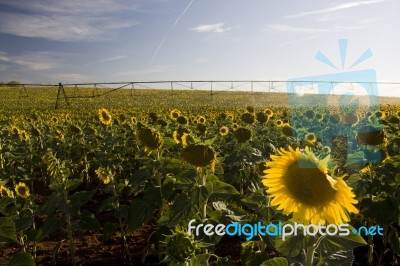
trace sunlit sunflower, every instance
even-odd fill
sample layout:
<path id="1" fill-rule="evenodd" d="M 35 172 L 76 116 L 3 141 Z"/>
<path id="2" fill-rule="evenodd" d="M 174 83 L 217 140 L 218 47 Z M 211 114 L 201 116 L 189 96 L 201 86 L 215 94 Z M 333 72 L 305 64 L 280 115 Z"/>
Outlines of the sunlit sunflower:
<path id="1" fill-rule="evenodd" d="M 232 128 L 235 132 L 239 127 L 239 125 L 237 123 L 233 123 L 232 126 Z"/>
<path id="2" fill-rule="evenodd" d="M 183 133 L 182 138 L 181 136 L 182 144 L 185 148 L 188 145 L 196 142 L 196 138 L 191 134 L 187 133 Z"/>
<path id="3" fill-rule="evenodd" d="M 280 149 L 279 155 L 271 155 L 272 161 L 266 163 L 268 169 L 264 171 L 263 184 L 269 188 L 267 190 L 268 196 L 272 198 L 270 204 L 280 210 L 287 215 L 293 213 L 293 219 L 298 220 L 304 224 L 318 224 L 318 222 L 338 225 L 345 223 L 349 220 L 348 212 L 359 213 L 353 204 L 358 202 L 355 198 L 354 194 L 342 178 L 334 179 L 327 174 L 327 164 L 329 156 L 320 161 L 316 159 L 314 154 L 308 150 L 303 154 L 298 148 L 295 150 L 289 146 L 289 150 Z"/>
<path id="4" fill-rule="evenodd" d="M 227 136 L 229 133 L 229 128 L 225 126 L 222 126 L 219 130 L 220 135 L 223 136 Z"/>
<path id="5" fill-rule="evenodd" d="M 205 124 L 206 120 L 206 118 L 202 116 L 199 116 L 197 120 L 198 120 L 198 123 L 203 124 Z"/>
<path id="6" fill-rule="evenodd" d="M 53 132 L 53 137 L 57 140 L 62 141 L 60 142 L 64 141 L 64 133 L 59 129 L 55 129 Z"/>
<path id="7" fill-rule="evenodd" d="M 387 118 L 386 117 L 386 113 L 382 111 L 376 111 L 374 115 L 378 118 L 383 119 Z"/>
<path id="8" fill-rule="evenodd" d="M 110 183 L 111 179 L 111 176 L 105 168 L 101 167 L 100 167 L 95 171 L 99 179 L 105 184 L 106 184 Z"/>
<path id="9" fill-rule="evenodd" d="M 179 110 L 175 109 L 171 110 L 170 114 L 170 118 L 176 120 L 181 114 Z"/>
<path id="10" fill-rule="evenodd" d="M 18 126 L 17 128 L 14 124 L 11 128 L 11 132 L 15 135 L 19 135 L 20 134 L 20 130 L 18 128 Z"/>
<path id="11" fill-rule="evenodd" d="M 67 114 L 66 114 L 65 118 L 66 122 L 71 122 L 72 121 L 70 116 Z"/>
<path id="12" fill-rule="evenodd" d="M 24 142 L 28 142 L 30 139 L 29 135 L 25 132 L 27 131 L 22 130 L 21 132 L 20 130 L 20 135 L 22 139 Z"/>
<path id="13" fill-rule="evenodd" d="M 308 132 L 305 136 L 305 140 L 310 143 L 313 144 L 317 141 L 317 138 L 315 134 L 311 132 L 309 134 Z"/>
<path id="14" fill-rule="evenodd" d="M 99 108 L 98 114 L 100 122 L 105 125 L 110 125 L 112 120 L 112 117 L 109 112 L 105 108 L 101 108 L 100 110 Z"/>
<path id="15" fill-rule="evenodd" d="M 53 116 L 51 119 L 52 122 L 54 123 L 58 123 L 58 118 Z"/>
<path id="16" fill-rule="evenodd" d="M 277 127 L 282 127 L 284 124 L 282 120 L 277 120 L 276 119 L 275 124 Z"/>
<path id="17" fill-rule="evenodd" d="M 331 148 L 328 146 L 324 146 L 323 148 L 322 146 L 321 152 L 324 154 L 330 154 L 331 152 Z"/>
<path id="18" fill-rule="evenodd" d="M 13 197 L 13 194 L 11 190 L 6 187 L 2 185 L 0 185 L 0 196 L 3 197 Z"/>
<path id="19" fill-rule="evenodd" d="M 27 199 L 25 198 L 28 198 L 30 194 L 29 187 L 25 184 L 21 182 L 19 182 L 19 183 L 15 185 L 15 189 L 17 196 Z"/>
<path id="20" fill-rule="evenodd" d="M 264 110 L 264 112 L 269 118 L 273 116 L 273 111 L 267 108 Z"/>
<path id="21" fill-rule="evenodd" d="M 137 120 L 135 116 L 132 116 L 130 119 L 132 124 L 136 124 L 137 122 Z"/>

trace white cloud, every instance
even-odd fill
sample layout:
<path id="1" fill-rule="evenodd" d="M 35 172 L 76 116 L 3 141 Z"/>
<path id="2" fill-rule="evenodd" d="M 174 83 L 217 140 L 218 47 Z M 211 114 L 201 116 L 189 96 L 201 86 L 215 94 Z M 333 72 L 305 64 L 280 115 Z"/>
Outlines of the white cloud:
<path id="1" fill-rule="evenodd" d="M 323 14 L 337 11 L 347 9 L 364 5 L 368 5 L 375 4 L 383 2 L 390 1 L 391 0 L 368 0 L 366 1 L 362 1 L 350 2 L 341 4 L 328 8 L 321 9 L 317 10 L 302 12 L 301 13 L 284 16 L 286 18 L 294 18 L 303 17 L 311 15 Z"/>
<path id="2" fill-rule="evenodd" d="M 13 64 L 21 66 L 26 67 L 31 70 L 46 70 L 51 69 L 55 67 L 62 62 L 61 55 L 53 52 L 33 52 L 35 53 L 30 53 L 22 55 L 16 56 L 10 56 L 4 53 L 0 53 L 0 61 L 4 62 L 9 66 Z"/>
<path id="3" fill-rule="evenodd" d="M 85 65 L 87 66 L 95 64 L 103 63 L 113 61 L 119 60 L 123 59 L 127 57 L 126 55 L 122 55 L 120 56 L 115 56 L 107 58 L 102 59 L 94 62 L 88 63 Z"/>
<path id="4" fill-rule="evenodd" d="M 0 12 L 0 32 L 25 37 L 36 37 L 59 41 L 72 41 L 105 39 L 107 34 L 115 34 L 116 30 L 128 28 L 139 24 L 128 15 L 123 16 L 124 12 L 133 11 L 137 9 L 137 1 L 132 2 L 124 1 L 100 0 L 92 1 L 66 0 L 52 1 L 48 0 L 30 1 L 10 1 L 0 0 L 0 4 L 9 5 L 23 11 L 14 13 L 4 12 Z"/>
<path id="5" fill-rule="evenodd" d="M 298 27 L 285 24 L 270 24 L 267 29 L 270 29 L 275 31 L 291 33 L 321 33 L 340 32 L 352 30 L 358 30 L 362 29 L 366 27 L 366 25 L 345 26 L 337 26 L 330 28 L 312 28 Z"/>
<path id="6" fill-rule="evenodd" d="M 206 32 L 221 33 L 230 30 L 230 28 L 224 28 L 225 23 L 218 23 L 214 24 L 206 24 L 197 26 L 191 29 L 191 30 L 196 31 L 202 33 L 202 32 Z"/>

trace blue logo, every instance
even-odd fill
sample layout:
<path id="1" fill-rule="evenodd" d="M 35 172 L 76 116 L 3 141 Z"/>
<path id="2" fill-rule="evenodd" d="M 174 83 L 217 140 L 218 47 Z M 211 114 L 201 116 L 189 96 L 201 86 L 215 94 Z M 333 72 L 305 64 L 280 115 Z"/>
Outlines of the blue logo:
<path id="1" fill-rule="evenodd" d="M 382 126 L 380 122 L 372 119 L 367 119 L 368 115 L 375 114 L 379 109 L 379 98 L 376 74 L 375 70 L 371 69 L 359 70 L 354 71 L 350 70 L 372 56 L 372 52 L 368 48 L 345 72 L 346 59 L 348 40 L 344 39 L 338 40 L 341 60 L 341 69 L 330 61 L 322 52 L 318 51 L 315 58 L 326 65 L 336 70 L 338 72 L 329 74 L 288 79 L 286 83 L 286 87 L 288 95 L 289 115 L 291 124 L 296 130 L 294 137 L 304 140 L 306 133 L 314 133 L 324 146 L 328 146 L 333 150 L 333 145 L 335 138 L 341 138 L 347 148 L 347 163 L 354 163 L 354 156 L 348 156 L 365 147 L 357 146 L 357 133 L 363 131 L 367 133 L 372 132 L 378 132 L 382 130 Z M 379 161 L 381 157 L 380 152 L 376 152 L 371 156 L 367 156 L 357 163 L 364 164 Z"/>

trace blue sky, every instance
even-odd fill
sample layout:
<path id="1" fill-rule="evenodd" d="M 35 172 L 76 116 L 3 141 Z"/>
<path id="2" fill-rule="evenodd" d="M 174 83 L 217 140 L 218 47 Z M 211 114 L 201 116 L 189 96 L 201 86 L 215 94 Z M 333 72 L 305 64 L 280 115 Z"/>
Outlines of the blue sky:
<path id="1" fill-rule="evenodd" d="M 14 0 L 0 0 L 0 81 L 18 80 L 24 82 L 44 83 L 63 82 L 94 82 L 172 80 L 239 80 L 243 79 L 266 80 L 280 80 L 333 73 L 344 71 L 366 50 L 370 49 L 374 55 L 351 70 L 375 69 L 379 81 L 398 81 L 400 61 L 400 37 L 398 30 L 400 23 L 400 0 L 325 1 L 207 0 L 41 0 L 30 1 Z M 346 62 L 342 70 L 338 39 L 348 39 Z M 319 50 L 339 69 L 333 69 L 314 58 Z M 390 94 L 389 88 L 383 88 L 382 93 Z"/>

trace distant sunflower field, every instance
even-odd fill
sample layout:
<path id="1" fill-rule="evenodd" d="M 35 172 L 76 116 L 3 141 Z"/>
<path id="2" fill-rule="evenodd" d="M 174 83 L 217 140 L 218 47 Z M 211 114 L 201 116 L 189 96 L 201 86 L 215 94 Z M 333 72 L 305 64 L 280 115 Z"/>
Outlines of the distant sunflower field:
<path id="1" fill-rule="evenodd" d="M 397 265 L 400 261 L 400 134 L 400 104 L 393 99 L 382 99 L 379 109 L 375 110 L 330 107 L 329 111 L 317 105 L 290 110 L 285 94 L 232 92 L 214 93 L 191 91 L 121 90 L 103 97 L 70 99 L 70 107 L 63 101 L 61 109 L 54 110 L 57 89 L 47 88 L 30 88 L 27 97 L 19 96 L 16 88 L 0 87 L 0 265 L 9 265 L 278 265 Z M 284 240 L 275 236 L 256 235 L 248 242 L 245 236 L 194 235 L 187 231 L 188 223 L 194 219 L 205 224 L 267 224 L 271 223 L 336 224 L 349 223 L 353 228 L 377 226 L 383 227 L 383 235 L 360 235 L 352 232 L 347 236 L 331 235 L 303 235 L 289 236 Z M 93 91 L 81 89 L 84 95 L 91 96 Z M 70 87 L 66 95 L 74 95 L 75 91 Z"/>

